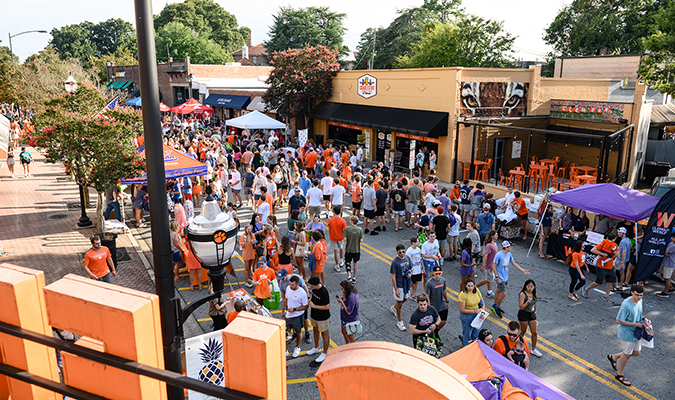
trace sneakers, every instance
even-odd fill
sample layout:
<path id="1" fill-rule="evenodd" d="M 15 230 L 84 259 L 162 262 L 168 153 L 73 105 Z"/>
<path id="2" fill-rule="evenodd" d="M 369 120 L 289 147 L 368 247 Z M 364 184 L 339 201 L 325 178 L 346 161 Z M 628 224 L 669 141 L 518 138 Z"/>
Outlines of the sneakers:
<path id="1" fill-rule="evenodd" d="M 379 232 L 378 232 L 374 230 L 375 231 L 370 232 L 371 237 L 372 236 L 379 235 Z"/>
<path id="2" fill-rule="evenodd" d="M 340 272 L 341 271 L 340 266 L 341 265 L 336 265 L 335 264 L 334 269 L 336 272 Z"/>
<path id="3" fill-rule="evenodd" d="M 395 308 L 395 306 L 391 306 L 390 309 L 395 317 L 398 318 L 398 316 L 397 312 Z"/>
<path id="4" fill-rule="evenodd" d="M 494 293 L 491 291 L 489 291 L 486 293 L 486 297 L 491 298 L 493 298 L 494 297 Z"/>
<path id="5" fill-rule="evenodd" d="M 348 280 L 353 284 L 355 284 L 357 282 L 357 278 L 356 277 L 352 277 Z"/>
<path id="6" fill-rule="evenodd" d="M 363 223 L 363 221 L 359 220 L 357 223 L 357 225 L 362 225 Z"/>
<path id="7" fill-rule="evenodd" d="M 286 357 L 288 357 L 290 353 L 289 352 L 287 349 L 285 355 L 286 353 Z"/>
<path id="8" fill-rule="evenodd" d="M 339 265 L 340 267 L 344 267 L 345 266 L 345 262 L 346 261 L 342 260 Z"/>
<path id="9" fill-rule="evenodd" d="M 253 286 L 253 284 L 252 283 L 247 281 L 245 284 L 245 287 L 250 288 L 254 287 Z"/>
<path id="10" fill-rule="evenodd" d="M 326 354 L 325 353 L 321 353 L 321 354 L 315 361 L 315 362 L 320 363 L 324 361 L 326 357 Z"/>
<path id="11" fill-rule="evenodd" d="M 386 231 L 387 230 L 386 226 L 383 226 L 382 229 L 382 231 Z"/>
<path id="12" fill-rule="evenodd" d="M 440 266 L 443 266 L 444 264 L 444 260 L 443 258 L 439 258 L 438 262 Z"/>
<path id="13" fill-rule="evenodd" d="M 531 350 L 531 354 L 532 354 L 538 357 L 542 357 L 543 355 L 540 351 L 535 348 L 534 348 L 532 349 Z"/>
<path id="14" fill-rule="evenodd" d="M 583 287 L 581 292 L 582 296 L 582 297 L 587 298 L 588 298 L 588 289 L 587 291 L 586 287 Z"/>
<path id="15" fill-rule="evenodd" d="M 602 296 L 602 300 L 610 304 L 610 305 L 614 305 L 614 302 L 607 297 L 606 296 Z"/>
<path id="16" fill-rule="evenodd" d="M 306 332 L 304 336 L 304 338 L 305 342 L 309 344 L 310 342 L 310 337 L 309 333 Z"/>
<path id="17" fill-rule="evenodd" d="M 297 358 L 300 354 L 300 350 L 301 351 L 299 347 L 295 347 L 293 352 L 292 355 L 293 358 Z"/>
<path id="18" fill-rule="evenodd" d="M 656 295 L 659 297 L 663 298 L 667 298 L 669 297 L 669 293 L 661 292 L 657 293 Z"/>
<path id="19" fill-rule="evenodd" d="M 404 331 L 406 331 L 406 329 L 405 325 L 403 321 L 398 321 L 396 324 L 399 329 L 399 330 Z"/>
<path id="20" fill-rule="evenodd" d="M 364 234 L 368 234 L 370 231 L 370 230 L 366 228 L 364 231 Z"/>
<path id="21" fill-rule="evenodd" d="M 313 355 L 321 352 L 321 349 L 317 348 L 313 348 L 305 353 L 308 355 Z"/>
<path id="22" fill-rule="evenodd" d="M 492 311 L 495 315 L 496 316 L 501 319 L 503 318 L 502 311 L 501 309 L 493 305 L 491 308 Z"/>
<path id="23" fill-rule="evenodd" d="M 378 226 L 374 228 L 374 231 L 379 231 L 377 232 L 381 231 L 381 227 L 379 226 Z"/>

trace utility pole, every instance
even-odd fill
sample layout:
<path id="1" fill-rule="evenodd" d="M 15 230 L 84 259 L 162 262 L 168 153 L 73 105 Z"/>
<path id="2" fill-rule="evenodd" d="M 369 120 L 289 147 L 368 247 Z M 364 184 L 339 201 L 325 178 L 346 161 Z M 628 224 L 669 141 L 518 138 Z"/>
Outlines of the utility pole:
<path id="1" fill-rule="evenodd" d="M 371 62 L 370 69 L 374 69 L 374 58 L 375 54 L 376 36 L 376 31 L 375 29 L 373 39 L 373 43 L 371 57 Z"/>

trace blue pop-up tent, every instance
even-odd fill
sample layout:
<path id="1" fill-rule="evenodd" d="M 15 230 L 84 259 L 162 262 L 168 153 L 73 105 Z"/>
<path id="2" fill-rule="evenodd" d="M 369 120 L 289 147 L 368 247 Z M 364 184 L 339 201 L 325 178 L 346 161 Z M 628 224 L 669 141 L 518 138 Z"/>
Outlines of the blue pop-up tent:
<path id="1" fill-rule="evenodd" d="M 140 107 L 142 105 L 141 101 L 141 97 L 140 96 L 133 99 L 127 101 L 124 103 L 128 105 Z"/>

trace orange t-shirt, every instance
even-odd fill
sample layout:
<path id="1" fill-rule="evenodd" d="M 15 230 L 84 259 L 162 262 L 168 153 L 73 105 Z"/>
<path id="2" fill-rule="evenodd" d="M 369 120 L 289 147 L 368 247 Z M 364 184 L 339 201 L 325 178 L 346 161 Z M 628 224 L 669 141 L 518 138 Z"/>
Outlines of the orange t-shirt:
<path id="1" fill-rule="evenodd" d="M 346 227 L 346 222 L 342 217 L 338 216 L 333 216 L 328 220 L 327 224 L 330 229 L 330 240 L 336 242 L 344 240 L 343 232 Z"/>
<path id="2" fill-rule="evenodd" d="M 266 279 L 271 280 L 275 279 L 275 273 L 273 269 L 269 268 L 264 269 L 261 267 L 254 272 L 253 277 L 253 281 L 259 281 L 255 288 L 254 293 L 255 297 L 262 299 L 266 299 L 271 296 L 271 292 L 269 284 Z"/>
<path id="3" fill-rule="evenodd" d="M 596 250 L 613 253 L 614 251 L 618 250 L 618 245 L 615 243 L 605 238 L 601 243 L 594 247 Z M 613 269 L 613 255 L 609 256 L 609 257 L 605 256 L 601 256 L 597 258 L 596 262 L 596 266 L 603 269 Z"/>
<path id="4" fill-rule="evenodd" d="M 314 254 L 316 258 L 316 269 L 312 272 L 319 273 L 324 272 L 324 265 L 326 261 L 327 257 L 327 248 L 325 240 L 320 240 L 312 249 L 312 254 Z"/>
<path id="5" fill-rule="evenodd" d="M 252 241 L 253 237 L 249 237 L 247 241 L 243 240 L 246 239 L 246 235 L 242 234 L 240 237 L 239 242 L 242 248 L 242 256 L 243 260 L 254 260 L 256 257 L 254 246 Z"/>
<path id="6" fill-rule="evenodd" d="M 350 156 L 350 153 L 346 151 L 344 152 L 343 152 L 341 156 L 343 163 L 345 163 L 349 160 Z"/>
<path id="7" fill-rule="evenodd" d="M 340 185 L 345 188 L 346 192 L 348 189 L 348 187 L 349 185 L 347 180 L 341 177 L 339 179 L 339 185 Z"/>
<path id="8" fill-rule="evenodd" d="M 361 200 L 361 193 L 362 191 L 361 186 L 358 182 L 354 182 L 351 186 L 352 203 L 353 202 L 360 202 Z"/>
<path id="9" fill-rule="evenodd" d="M 526 204 L 523 198 L 521 197 L 522 198 L 515 199 L 516 208 L 517 208 L 518 215 L 523 215 L 528 214 L 528 210 L 526 206 Z"/>
<path id="10" fill-rule="evenodd" d="M 265 195 L 265 199 L 264 201 L 268 203 L 270 206 L 270 210 L 272 210 L 274 200 L 271 194 L 267 193 Z M 258 200 L 257 205 L 258 207 L 263 202 L 262 198 Z"/>
<path id="11" fill-rule="evenodd" d="M 328 156 L 324 158 L 324 160 L 326 164 L 326 168 L 329 169 L 331 168 L 334 163 L 335 165 L 335 160 L 332 156 Z"/>
<path id="12" fill-rule="evenodd" d="M 98 279 L 108 274 L 110 270 L 107 263 L 107 259 L 112 256 L 108 248 L 104 246 L 100 246 L 102 247 L 98 250 L 91 249 L 85 253 L 84 261 L 84 265 L 89 267 L 89 269 Z"/>
<path id="13" fill-rule="evenodd" d="M 137 143 L 139 147 L 143 145 L 144 143 L 144 135 L 138 135 L 137 138 Z"/>
<path id="14" fill-rule="evenodd" d="M 232 323 L 233 320 L 238 316 L 239 312 L 235 311 L 231 311 L 228 315 L 227 317 L 228 323 Z"/>
<path id="15" fill-rule="evenodd" d="M 451 189 L 451 194 L 450 199 L 452 200 L 457 199 L 461 199 L 460 194 L 460 192 L 458 188 L 457 187 L 453 187 L 452 191 Z"/>
<path id="16" fill-rule="evenodd" d="M 493 349 L 498 352 L 498 353 L 503 355 L 506 353 L 506 349 L 502 340 L 502 339 L 498 338 L 494 340 L 494 344 Z M 523 338 L 524 345 L 525 349 L 525 351 L 528 355 L 529 356 L 530 355 L 530 351 L 528 341 Z M 515 347 L 515 342 L 511 340 L 508 336 L 509 335 L 505 335 L 506 339 L 509 344 L 509 348 L 512 349 Z"/>
<path id="17" fill-rule="evenodd" d="M 342 175 L 347 181 L 351 181 L 352 175 L 352 171 L 350 167 L 346 166 L 343 168 Z"/>
<path id="18" fill-rule="evenodd" d="M 576 268 L 574 261 L 577 261 L 580 268 L 583 266 L 583 255 L 584 257 L 583 251 L 579 251 L 581 252 L 574 252 L 571 254 L 572 258 L 572 261 L 571 266 L 574 268 Z"/>
<path id="19" fill-rule="evenodd" d="M 306 168 L 314 168 L 316 162 L 317 156 L 318 156 L 316 152 L 313 151 L 309 153 L 305 156 L 306 166 Z"/>

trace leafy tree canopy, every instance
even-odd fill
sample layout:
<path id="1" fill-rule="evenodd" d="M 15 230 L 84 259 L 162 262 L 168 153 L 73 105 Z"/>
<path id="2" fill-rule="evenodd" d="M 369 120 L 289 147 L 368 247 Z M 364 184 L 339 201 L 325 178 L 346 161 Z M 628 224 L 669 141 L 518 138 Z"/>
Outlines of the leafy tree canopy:
<path id="1" fill-rule="evenodd" d="M 324 46 L 330 49 L 337 49 L 340 56 L 348 53 L 348 48 L 343 45 L 342 37 L 345 31 L 343 24 L 345 14 L 333 12 L 327 7 L 317 7 L 297 8 L 289 7 L 280 7 L 279 11 L 274 17 L 274 21 L 268 34 L 270 39 L 264 43 L 268 53 L 271 54 L 276 51 L 283 51 L 289 49 L 303 49 L 305 45 L 314 46 Z"/>
<path id="2" fill-rule="evenodd" d="M 420 41 L 413 46 L 411 55 L 402 56 L 397 58 L 396 65 L 401 68 L 418 68 L 452 66 L 477 67 L 505 67 L 511 65 L 511 60 L 508 55 L 512 52 L 512 48 L 515 37 L 504 31 L 502 23 L 469 15 L 448 23 L 435 22 L 428 25 Z"/>
<path id="3" fill-rule="evenodd" d="M 332 79 L 340 69 L 337 60 L 337 50 L 330 49 L 325 46 L 311 46 L 307 45 L 301 49 L 291 49 L 273 53 L 270 59 L 270 64 L 275 67 L 267 81 L 270 86 L 263 98 L 270 109 L 277 109 L 280 114 L 289 118 L 306 115 L 314 103 L 328 99 L 332 92 Z"/>
<path id="4" fill-rule="evenodd" d="M 371 60 L 374 40 L 375 44 L 374 68 L 383 69 L 395 68 L 397 57 L 410 56 L 413 45 L 419 42 L 423 35 L 425 26 L 432 22 L 438 22 L 445 23 L 455 19 L 464 11 L 460 8 L 461 0 L 425 0 L 421 7 L 398 10 L 399 15 L 387 28 L 368 28 L 361 36 L 357 49 L 358 59 Z M 354 69 L 361 69 L 364 65 L 358 62 Z"/>
<path id="5" fill-rule="evenodd" d="M 239 27 L 235 16 L 229 13 L 213 0 L 187 0 L 183 2 L 168 4 L 154 19 L 154 25 L 156 32 L 172 22 L 177 22 L 220 45 L 228 54 L 242 48 L 245 40 L 250 37 L 250 29 L 245 27 Z M 162 51 L 158 48 L 158 55 Z"/>
<path id="6" fill-rule="evenodd" d="M 232 55 L 224 50 L 219 44 L 209 38 L 204 34 L 197 33 L 179 22 L 171 22 L 160 28 L 156 35 L 156 44 L 157 58 L 161 61 L 167 61 L 167 49 L 170 56 L 175 59 L 181 59 L 187 56 L 191 57 L 191 62 L 197 64 L 220 64 L 230 61 L 234 61 Z"/>
<path id="7" fill-rule="evenodd" d="M 675 1 L 670 0 L 665 8 L 662 9 L 657 15 L 656 33 L 644 39 L 643 43 L 645 47 L 649 52 L 643 60 L 638 72 L 643 77 L 646 84 L 655 88 L 664 93 L 675 96 Z"/>
<path id="8" fill-rule="evenodd" d="M 612 54 L 632 54 L 644 52 L 643 38 L 651 35 L 654 31 L 656 13 L 663 7 L 664 0 L 574 0 L 571 4 L 564 6 L 553 21 L 545 31 L 544 40 L 547 44 L 551 45 L 556 53 L 561 56 L 581 56 L 600 55 L 602 51 Z"/>

